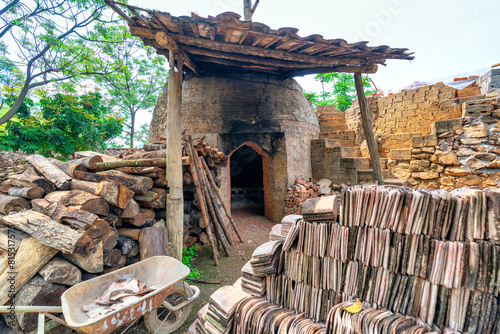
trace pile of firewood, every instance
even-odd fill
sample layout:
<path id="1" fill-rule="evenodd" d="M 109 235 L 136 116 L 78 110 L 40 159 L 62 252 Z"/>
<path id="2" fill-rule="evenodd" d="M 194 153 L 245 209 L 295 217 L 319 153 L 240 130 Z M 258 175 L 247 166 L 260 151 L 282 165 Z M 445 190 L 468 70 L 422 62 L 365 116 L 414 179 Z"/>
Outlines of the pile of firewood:
<path id="1" fill-rule="evenodd" d="M 165 141 L 146 144 L 143 150 L 134 150 L 118 158 L 90 151 L 74 153 L 76 159 L 65 162 L 33 154 L 27 158 L 31 165 L 23 174 L 12 175 L 0 184 L 0 263 L 0 304 L 5 305 L 15 293 L 14 302 L 18 305 L 33 305 L 43 299 L 44 305 L 54 305 L 60 303 L 59 297 L 65 289 L 63 285 L 73 285 L 83 280 L 107 273 L 149 257 L 159 255 L 170 255 L 165 219 L 168 188 L 165 165 Z M 216 256 L 217 252 L 216 241 L 220 244 L 228 256 L 231 243 L 228 232 L 229 223 L 235 224 L 221 199 L 219 190 L 221 170 L 227 163 L 223 153 L 200 140 L 193 144 L 189 139 L 183 149 L 183 174 L 185 201 L 184 230 L 184 246 L 211 244 Z M 34 322 L 19 318 L 14 326 L 16 330 L 26 331 Z M 9 284 L 10 275 L 15 272 L 15 284 Z M 55 286 L 51 283 L 64 284 Z"/>
<path id="2" fill-rule="evenodd" d="M 285 208 L 285 215 L 296 214 L 301 215 L 303 203 L 308 199 L 331 195 L 340 190 L 340 186 L 333 184 L 329 179 L 322 179 L 318 181 L 310 177 L 309 182 L 299 179 L 297 179 L 294 185 L 288 188 L 286 197 Z"/>

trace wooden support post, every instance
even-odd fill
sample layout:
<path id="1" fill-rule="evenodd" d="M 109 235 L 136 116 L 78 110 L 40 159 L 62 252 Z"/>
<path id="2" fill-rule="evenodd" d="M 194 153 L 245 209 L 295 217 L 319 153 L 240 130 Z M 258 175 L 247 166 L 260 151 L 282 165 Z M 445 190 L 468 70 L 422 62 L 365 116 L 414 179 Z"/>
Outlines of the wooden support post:
<path id="1" fill-rule="evenodd" d="M 252 11 L 251 0 L 244 0 L 244 21 L 251 21 L 252 19 Z"/>
<path id="2" fill-rule="evenodd" d="M 170 50 L 169 57 L 168 95 L 167 112 L 167 120 L 166 133 L 167 137 L 166 164 L 167 177 L 169 188 L 169 193 L 167 199 L 167 223 L 168 237 L 173 256 L 180 261 L 182 257 L 183 237 L 183 185 L 182 162 L 181 118 L 182 90 L 182 74 L 183 60 L 181 54 L 175 54 Z M 177 72 L 174 68 L 177 67 Z"/>
<path id="3" fill-rule="evenodd" d="M 369 111 L 365 94 L 362 81 L 361 73 L 354 73 L 355 83 L 362 122 L 363 127 L 370 155 L 374 176 L 380 186 L 384 184 L 381 165 L 380 160 L 377 143 L 374 136 L 373 130 L 372 119 L 370 111 Z"/>

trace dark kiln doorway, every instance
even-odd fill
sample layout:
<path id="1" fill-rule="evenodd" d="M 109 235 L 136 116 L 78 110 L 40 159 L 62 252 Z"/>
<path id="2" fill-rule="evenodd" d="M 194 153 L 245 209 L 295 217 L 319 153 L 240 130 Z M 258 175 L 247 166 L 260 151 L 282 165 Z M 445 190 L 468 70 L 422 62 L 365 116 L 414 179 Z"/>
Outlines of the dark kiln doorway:
<path id="1" fill-rule="evenodd" d="M 231 154 L 230 159 L 230 173 L 231 195 L 231 209 L 243 209 L 252 211 L 259 214 L 264 215 L 265 211 L 264 184 L 263 157 L 255 150 L 251 147 L 246 145 L 242 145 Z"/>

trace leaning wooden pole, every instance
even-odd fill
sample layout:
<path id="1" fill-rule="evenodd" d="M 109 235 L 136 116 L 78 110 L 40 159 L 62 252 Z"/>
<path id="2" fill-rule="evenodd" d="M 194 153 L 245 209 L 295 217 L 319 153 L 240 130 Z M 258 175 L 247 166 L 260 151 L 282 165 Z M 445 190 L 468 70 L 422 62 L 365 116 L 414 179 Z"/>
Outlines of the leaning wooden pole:
<path id="1" fill-rule="evenodd" d="M 363 127 L 370 155 L 374 176 L 380 186 L 384 184 L 381 166 L 377 143 L 374 136 L 373 129 L 372 120 L 370 112 L 368 106 L 364 90 L 362 80 L 361 73 L 354 73 L 355 83 L 362 122 Z"/>
<path id="2" fill-rule="evenodd" d="M 169 56 L 168 95 L 167 110 L 167 119 L 166 132 L 167 138 L 166 161 L 166 171 L 169 188 L 169 193 L 167 197 L 167 227 L 170 247 L 175 258 L 181 261 L 182 257 L 183 237 L 183 185 L 182 162 L 181 114 L 182 94 L 182 73 L 183 61 L 181 56 L 170 51 Z"/>

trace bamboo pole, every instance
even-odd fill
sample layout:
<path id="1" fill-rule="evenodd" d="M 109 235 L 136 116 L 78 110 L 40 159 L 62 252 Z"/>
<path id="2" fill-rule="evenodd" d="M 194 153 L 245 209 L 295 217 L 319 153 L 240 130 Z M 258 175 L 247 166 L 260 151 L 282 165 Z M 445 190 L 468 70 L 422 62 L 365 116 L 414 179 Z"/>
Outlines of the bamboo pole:
<path id="1" fill-rule="evenodd" d="M 377 143 L 374 136 L 373 131 L 372 119 L 367 103 L 362 81 L 361 73 L 354 73 L 355 83 L 362 122 L 363 127 L 370 155 L 373 170 L 375 179 L 377 180 L 379 185 L 383 185 L 384 183 Z"/>
<path id="2" fill-rule="evenodd" d="M 167 197 L 167 226 L 169 242 L 173 255 L 178 260 L 182 260 L 183 234 L 183 189 L 182 166 L 181 110 L 182 100 L 182 73 L 183 61 L 181 56 L 170 51 L 169 56 L 168 95 L 167 110 L 167 121 L 166 132 L 167 138 L 166 161 L 166 171 L 169 188 L 169 193 Z M 174 65 L 177 60 L 177 66 Z M 174 68 L 177 67 L 177 72 Z"/>
<path id="3" fill-rule="evenodd" d="M 202 163 L 207 176 L 219 200 L 222 205 L 225 212 L 240 241 L 241 242 L 245 242 L 244 241 L 239 232 L 237 228 L 234 220 L 229 210 L 226 205 L 225 201 L 224 201 L 216 184 L 204 159 L 202 159 Z"/>
<path id="4" fill-rule="evenodd" d="M 196 163 L 197 159 L 194 159 L 197 155 L 196 151 L 192 145 L 191 139 L 186 139 L 186 146 L 191 157 L 190 162 L 190 170 L 192 175 L 196 190 L 203 218 L 209 241 L 211 245 L 212 250 L 215 263 L 218 267 L 219 264 L 217 250 L 215 241 L 210 224 L 210 222 L 208 218 L 207 209 L 202 192 L 201 185 L 196 168 Z"/>

